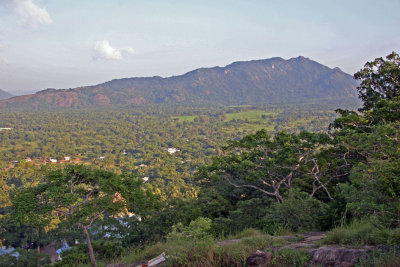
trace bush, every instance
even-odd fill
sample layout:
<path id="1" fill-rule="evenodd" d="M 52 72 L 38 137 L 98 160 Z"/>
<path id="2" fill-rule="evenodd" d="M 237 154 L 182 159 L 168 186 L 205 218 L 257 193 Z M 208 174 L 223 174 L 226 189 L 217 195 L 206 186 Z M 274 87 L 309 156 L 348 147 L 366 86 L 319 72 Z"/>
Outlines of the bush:
<path id="1" fill-rule="evenodd" d="M 263 229 L 265 223 L 264 219 L 263 219 L 269 207 L 273 202 L 273 201 L 269 199 L 254 198 L 247 200 L 241 200 L 237 202 L 235 208 L 229 212 L 229 217 L 218 217 L 213 219 L 212 230 L 211 230 L 214 236 L 223 236 L 235 234 L 247 228 L 254 228 Z"/>
<path id="2" fill-rule="evenodd" d="M 96 260 L 104 260 L 108 261 L 116 258 L 120 256 L 124 250 L 120 243 L 107 240 L 96 240 L 92 242 L 93 249 L 95 253 Z M 76 266 L 80 264 L 85 264 L 90 263 L 90 258 L 88 250 L 86 244 L 82 244 L 75 246 L 68 250 L 62 253 L 62 261 L 56 264 L 56 266 Z"/>
<path id="3" fill-rule="evenodd" d="M 3 267 L 13 266 L 20 267 L 33 267 L 42 266 L 48 264 L 51 262 L 49 256 L 47 255 L 38 254 L 36 250 L 35 250 L 16 249 L 15 251 L 10 254 L 8 254 L 0 256 L 0 266 Z M 11 256 L 15 253 L 19 253 L 19 257 Z"/>
<path id="4" fill-rule="evenodd" d="M 265 217 L 265 221 L 268 223 L 286 227 L 293 231 L 304 230 L 320 230 L 321 226 L 321 219 L 327 210 L 327 205 L 324 203 L 314 198 L 311 198 L 309 194 L 300 191 L 296 189 L 291 189 L 283 202 L 272 205 Z"/>
<path id="5" fill-rule="evenodd" d="M 173 226 L 172 229 L 172 233 L 168 234 L 167 238 L 172 239 L 191 239 L 195 240 L 206 239 L 212 239 L 211 232 L 211 226 L 212 222 L 211 219 L 200 217 L 195 220 L 190 222 L 191 223 L 187 226 L 183 226 L 183 224 L 179 223 Z"/>
<path id="6" fill-rule="evenodd" d="M 90 258 L 89 253 L 85 251 L 83 246 L 76 246 L 62 253 L 62 261 L 56 263 L 54 266 L 58 267 L 59 266 L 76 266 L 80 264 L 85 264 L 90 263 Z"/>

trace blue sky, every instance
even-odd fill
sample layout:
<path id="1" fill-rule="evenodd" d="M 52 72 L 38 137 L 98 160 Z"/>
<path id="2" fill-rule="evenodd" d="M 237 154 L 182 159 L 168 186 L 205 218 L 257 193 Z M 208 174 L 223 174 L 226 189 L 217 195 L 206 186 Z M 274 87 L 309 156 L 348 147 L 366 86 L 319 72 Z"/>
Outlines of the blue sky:
<path id="1" fill-rule="evenodd" d="M 96 84 L 116 78 L 159 75 L 164 76 L 178 75 L 199 67 L 223 66 L 235 61 L 269 58 L 278 56 L 286 59 L 300 55 L 308 57 L 332 68 L 339 67 L 344 71 L 351 74 L 360 69 L 366 61 L 400 50 L 400 0 L 335 0 L 305 0 L 301 1 L 279 0 L 216 0 L 210 1 L 168 0 L 0 0 L 0 88 L 9 92 L 38 90 L 48 88 L 73 88 L 79 86 Z"/>

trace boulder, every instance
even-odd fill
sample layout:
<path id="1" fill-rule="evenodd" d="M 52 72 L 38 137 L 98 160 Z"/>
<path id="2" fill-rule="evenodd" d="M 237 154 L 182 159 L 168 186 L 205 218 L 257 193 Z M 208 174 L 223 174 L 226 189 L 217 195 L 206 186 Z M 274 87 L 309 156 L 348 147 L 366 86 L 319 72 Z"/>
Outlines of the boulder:
<path id="1" fill-rule="evenodd" d="M 257 250 L 254 254 L 248 257 L 246 261 L 246 266 L 249 267 L 263 267 L 272 266 L 273 253 L 269 252 L 265 252 L 263 251 Z"/>
<path id="2" fill-rule="evenodd" d="M 311 262 L 311 266 L 314 265 L 336 267 L 347 267 L 356 266 L 354 265 L 360 261 L 358 260 L 365 258 L 368 252 L 372 248 L 368 247 L 357 249 L 353 249 L 340 247 L 336 247 L 324 246 L 325 247 L 320 247 L 311 251 L 313 255 L 312 261 Z"/>

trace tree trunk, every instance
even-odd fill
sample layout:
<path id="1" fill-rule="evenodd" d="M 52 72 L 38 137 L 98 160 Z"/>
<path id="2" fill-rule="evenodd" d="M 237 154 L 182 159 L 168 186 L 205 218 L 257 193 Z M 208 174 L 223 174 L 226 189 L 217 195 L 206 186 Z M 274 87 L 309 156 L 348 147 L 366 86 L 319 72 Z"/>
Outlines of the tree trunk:
<path id="1" fill-rule="evenodd" d="M 97 267 L 97 265 L 94 254 L 93 248 L 91 243 L 90 236 L 87 230 L 87 227 L 81 226 L 81 227 L 83 230 L 84 234 L 86 238 L 88 248 L 90 256 L 91 263 L 92 267 Z"/>

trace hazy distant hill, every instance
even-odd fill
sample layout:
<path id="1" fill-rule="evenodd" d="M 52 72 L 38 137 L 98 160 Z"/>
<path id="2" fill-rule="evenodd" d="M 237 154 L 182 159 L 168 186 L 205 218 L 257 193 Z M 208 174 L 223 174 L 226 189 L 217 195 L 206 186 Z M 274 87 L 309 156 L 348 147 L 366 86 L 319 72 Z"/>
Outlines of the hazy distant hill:
<path id="1" fill-rule="evenodd" d="M 0 100 L 2 100 L 7 99 L 12 97 L 13 95 L 7 92 L 0 89 Z"/>
<path id="2" fill-rule="evenodd" d="M 357 100 L 355 88 L 357 84 L 352 77 L 337 68 L 331 69 L 307 58 L 299 57 L 287 60 L 276 58 L 232 63 L 225 67 L 201 68 L 179 76 L 164 78 L 158 76 L 152 77 L 116 79 L 99 85 L 63 90 L 48 89 L 35 94 L 16 97 L 8 100 L 0 101 L 0 106 L 5 107 L 19 106 L 23 102 L 25 107 L 78 107 L 120 104 L 133 105 L 156 104 L 178 104 L 191 105 L 214 104 L 274 104 L 297 103 L 333 103 L 353 105 Z"/>

